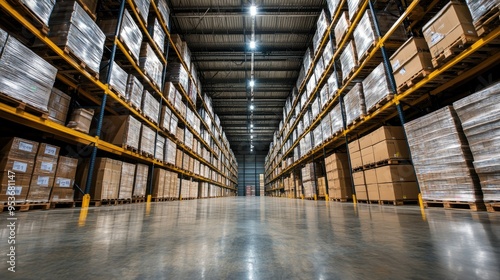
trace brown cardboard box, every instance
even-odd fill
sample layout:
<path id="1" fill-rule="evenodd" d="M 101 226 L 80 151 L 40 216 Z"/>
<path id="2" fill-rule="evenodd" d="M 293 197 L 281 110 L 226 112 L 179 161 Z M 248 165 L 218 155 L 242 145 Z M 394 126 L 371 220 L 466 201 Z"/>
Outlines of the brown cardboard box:
<path id="1" fill-rule="evenodd" d="M 432 70 L 433 66 L 431 60 L 431 56 L 428 45 L 424 38 L 410 38 L 392 55 L 390 59 L 396 84 L 399 87 L 418 73 L 423 70 Z"/>
<path id="2" fill-rule="evenodd" d="M 368 199 L 367 194 L 366 185 L 362 184 L 364 185 L 356 185 L 355 187 L 356 195 L 356 199 L 359 200 L 366 200 Z"/>
<path id="3" fill-rule="evenodd" d="M 351 164 L 352 168 L 355 168 L 363 166 L 362 158 L 361 153 L 362 152 L 358 151 L 350 154 Z"/>
<path id="4" fill-rule="evenodd" d="M 16 173 L 14 177 L 9 177 L 9 172 L 0 172 L 0 202 L 7 202 L 13 193 L 16 203 L 21 203 L 26 201 L 27 194 L 29 189 L 29 185 L 31 180 L 31 175 L 23 174 L 18 174 Z"/>
<path id="5" fill-rule="evenodd" d="M 359 140 L 354 140 L 352 141 L 348 144 L 348 148 L 350 153 L 358 151 L 360 151 L 360 147 Z"/>
<path id="6" fill-rule="evenodd" d="M 24 174 L 29 175 L 33 174 L 34 164 L 34 159 L 30 158 L 31 159 L 24 158 L 20 156 L 12 156 L 8 157 L 3 157 L 0 161 L 0 172 L 6 172 L 11 171 L 18 175 Z"/>
<path id="7" fill-rule="evenodd" d="M 179 149 L 177 149 L 176 152 L 176 159 L 175 164 L 178 168 L 182 168 L 183 166 L 182 162 L 183 158 L 183 152 Z"/>
<path id="8" fill-rule="evenodd" d="M 28 140 L 16 137 L 11 138 L 0 138 L 0 147 L 3 147 L 0 151 L 0 155 L 9 155 L 14 154 L 23 156 L 20 158 L 30 158 L 34 159 L 38 150 L 38 142 Z"/>
<path id="9" fill-rule="evenodd" d="M 376 169 L 371 169 L 363 171 L 364 172 L 365 182 L 367 185 L 372 184 L 377 184 L 378 182 L 377 178 Z"/>
<path id="10" fill-rule="evenodd" d="M 116 145 L 120 147 L 129 147 L 138 150 L 141 137 L 141 124 L 138 120 L 131 116 L 127 115 L 121 116 L 104 116 L 101 137 L 103 140 Z"/>
<path id="11" fill-rule="evenodd" d="M 52 190 L 50 200 L 52 202 L 73 202 L 74 200 L 74 189 L 70 188 L 60 187 L 53 187 Z"/>
<path id="12" fill-rule="evenodd" d="M 372 143 L 372 139 L 371 134 L 369 134 L 359 139 L 359 144 L 360 150 L 362 150 L 373 145 Z"/>
<path id="13" fill-rule="evenodd" d="M 76 174 L 78 163 L 78 159 L 71 158 L 62 156 L 60 156 L 58 162 L 57 169 L 55 175 L 54 189 L 55 187 L 63 188 L 70 188 L 72 189 Z"/>
<path id="14" fill-rule="evenodd" d="M 92 177 L 92 186 L 90 190 L 90 195 L 92 200 L 102 200 L 117 199 L 118 195 L 121 173 L 121 168 L 122 162 L 108 158 L 96 158 L 94 173 Z M 81 178 L 80 184 L 84 187 L 86 183 L 89 165 L 89 161 L 87 160 L 84 165 L 85 167 L 79 172 L 83 175 Z"/>
<path id="15" fill-rule="evenodd" d="M 422 28 L 423 34 L 425 39 L 428 44 L 430 52 L 433 58 L 437 57 L 453 44 L 456 41 L 460 38 L 465 35 L 468 42 L 475 42 L 478 38 L 474 25 L 472 23 L 472 18 L 469 10 L 467 6 L 452 0 Z"/>
<path id="16" fill-rule="evenodd" d="M 414 171 L 413 166 L 409 164 L 402 164 L 398 165 L 391 165 L 375 168 L 376 172 L 377 180 L 379 184 L 383 183 L 400 182 L 412 182 L 416 181 L 416 177 Z"/>
<path id="17" fill-rule="evenodd" d="M 59 155 L 60 147 L 52 145 L 45 143 L 40 143 L 39 146 L 37 156 L 37 158 L 42 156 L 43 157 L 52 157 L 57 159 Z"/>
<path id="18" fill-rule="evenodd" d="M 119 191 L 118 195 L 118 199 L 131 199 L 132 197 L 133 186 L 134 184 L 135 172 L 136 167 L 135 164 L 134 164 L 123 162 L 122 165 L 120 183 Z"/>
<path id="19" fill-rule="evenodd" d="M 72 114 L 71 117 L 70 121 L 68 122 L 67 127 L 71 128 L 84 133 L 88 134 L 90 130 L 91 125 L 93 116 L 94 114 L 94 110 L 90 109 L 85 109 L 81 108 L 79 109 L 75 109 Z"/>
<path id="20" fill-rule="evenodd" d="M 380 197 L 378 184 L 367 184 L 366 186 L 368 193 L 368 199 L 372 201 L 375 200 L 380 200 Z"/>
<path id="21" fill-rule="evenodd" d="M 26 200 L 28 202 L 48 202 L 49 200 L 51 190 L 54 183 L 54 177 L 46 174 L 33 174 L 31 180 Z"/>
<path id="22" fill-rule="evenodd" d="M 320 197 L 324 197 L 326 194 L 326 182 L 325 177 L 319 177 L 317 178 L 318 188 L 318 194 Z"/>
<path id="23" fill-rule="evenodd" d="M 388 201 L 407 200 L 418 200 L 418 187 L 416 182 L 395 182 L 389 183 L 379 184 L 380 200 Z"/>
<path id="24" fill-rule="evenodd" d="M 49 119 L 64 126 L 66 120 L 69 109 L 71 99 L 70 96 L 55 88 L 52 88 L 51 94 L 49 100 L 48 107 L 48 111 Z"/>
<path id="25" fill-rule="evenodd" d="M 145 197 L 147 185 L 148 173 L 149 173 L 148 166 L 143 164 L 137 164 L 136 167 L 134 185 L 133 196 L 136 197 Z"/>
<path id="26" fill-rule="evenodd" d="M 374 161 L 377 162 L 386 160 L 391 159 L 409 159 L 410 157 L 408 147 L 406 140 L 385 140 L 378 143 L 373 146 L 374 154 Z"/>
<path id="27" fill-rule="evenodd" d="M 43 174 L 54 176 L 56 172 L 57 166 L 57 158 L 52 157 L 38 156 L 36 157 L 33 173 L 36 174 L 42 175 Z"/>
<path id="28" fill-rule="evenodd" d="M 370 134 L 372 141 L 372 145 L 374 145 L 382 141 L 387 140 L 405 140 L 405 136 L 404 132 L 403 127 L 399 126 L 383 126 L 381 127 Z"/>
<path id="29" fill-rule="evenodd" d="M 358 172 L 352 173 L 354 185 L 357 186 L 366 184 L 365 183 L 364 172 L 362 171 Z"/>
<path id="30" fill-rule="evenodd" d="M 155 198 L 163 198 L 164 196 L 164 191 L 166 182 L 165 181 L 165 176 L 167 171 L 164 169 L 158 168 L 154 170 L 153 180 L 153 184 L 152 197 Z"/>
<path id="31" fill-rule="evenodd" d="M 362 164 L 365 165 L 375 163 L 374 150 L 372 146 L 369 146 L 361 150 L 361 154 Z"/>

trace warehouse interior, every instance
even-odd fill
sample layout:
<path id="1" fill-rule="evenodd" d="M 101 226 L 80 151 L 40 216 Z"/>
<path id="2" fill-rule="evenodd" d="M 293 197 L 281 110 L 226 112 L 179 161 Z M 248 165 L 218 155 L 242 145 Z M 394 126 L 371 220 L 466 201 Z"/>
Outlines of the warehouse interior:
<path id="1" fill-rule="evenodd" d="M 412 279 L 499 279 L 500 264 L 500 160 L 500 0 L 41 0 L 0 0 L 0 219 L 0 251 L 5 252 L 0 271 L 10 279 L 96 278 L 155 279 Z"/>

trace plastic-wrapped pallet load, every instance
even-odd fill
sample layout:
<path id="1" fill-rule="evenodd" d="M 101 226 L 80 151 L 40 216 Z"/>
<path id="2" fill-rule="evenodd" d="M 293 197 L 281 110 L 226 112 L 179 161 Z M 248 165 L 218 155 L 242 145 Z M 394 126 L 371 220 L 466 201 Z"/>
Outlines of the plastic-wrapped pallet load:
<path id="1" fill-rule="evenodd" d="M 147 20 L 149 12 L 150 4 L 150 0 L 134 0 L 134 2 L 137 7 L 137 11 L 138 11 L 141 18 L 145 25 L 147 24 Z"/>
<path id="2" fill-rule="evenodd" d="M 134 184 L 135 172 L 136 167 L 135 164 L 133 164 L 124 162 L 122 163 L 121 176 L 119 190 L 118 199 L 131 199 L 132 197 L 132 193 Z"/>
<path id="3" fill-rule="evenodd" d="M 155 132 L 150 128 L 144 124 L 142 124 L 141 134 L 140 147 L 140 151 L 150 156 L 154 156 L 155 138 Z"/>
<path id="4" fill-rule="evenodd" d="M 172 112 L 168 106 L 163 106 L 162 109 L 161 117 L 160 126 L 163 130 L 168 131 L 170 130 L 170 125 Z"/>
<path id="5" fill-rule="evenodd" d="M 163 63 L 159 59 L 156 54 L 148 43 L 142 43 L 140 54 L 139 64 L 141 69 L 151 80 L 158 88 L 162 87 Z"/>
<path id="6" fill-rule="evenodd" d="M 318 147 L 323 141 L 323 136 L 322 127 L 323 126 L 319 125 L 313 130 L 314 146 L 313 144 L 314 148 Z"/>
<path id="7" fill-rule="evenodd" d="M 362 117 L 366 114 L 365 102 L 364 97 L 362 85 L 361 83 L 356 83 L 352 89 L 344 96 L 344 103 L 346 118 L 346 124 L 349 125 L 353 123 L 356 120 Z"/>
<path id="8" fill-rule="evenodd" d="M 498 0 L 466 0 L 469 9 L 472 16 L 472 17 L 474 24 L 484 15 L 488 12 L 496 7 L 500 6 L 500 1 Z"/>
<path id="9" fill-rule="evenodd" d="M 108 77 L 110 62 L 109 60 L 102 62 L 101 67 L 100 75 L 100 79 L 103 83 L 107 83 L 109 78 L 109 85 L 118 95 L 123 97 L 124 99 L 128 99 L 128 96 L 126 94 L 128 74 L 115 62 L 111 62 L 112 67 L 110 77 Z"/>
<path id="10" fill-rule="evenodd" d="M 309 47 L 306 51 L 305 56 L 304 54 L 303 62 L 305 73 L 307 73 L 308 72 L 310 67 L 312 64 L 313 59 L 313 55 Z"/>
<path id="11" fill-rule="evenodd" d="M 9 34 L 5 31 L 0 28 L 0 54 L 1 54 L 4 48 L 5 44 L 6 43 L 9 36 Z"/>
<path id="12" fill-rule="evenodd" d="M 160 115 L 160 104 L 158 100 L 151 94 L 146 90 L 144 90 L 142 111 L 143 109 L 143 114 L 150 119 L 153 123 L 158 124 L 158 120 Z"/>
<path id="13" fill-rule="evenodd" d="M 119 30 L 119 39 L 124 45 L 131 54 L 137 64 L 139 61 L 139 55 L 141 47 L 141 43 L 143 39 L 142 33 L 138 26 L 133 19 L 128 10 L 125 10 L 122 18 L 122 22 L 121 26 Z M 107 37 L 110 39 L 114 39 L 117 26 L 118 22 L 118 18 L 113 18 L 109 19 L 104 19 L 99 21 L 99 26 Z"/>
<path id="14" fill-rule="evenodd" d="M 154 169 L 153 180 L 153 187 L 151 195 L 152 195 L 152 198 L 164 198 L 164 189 L 166 184 L 165 180 L 167 171 L 164 169 L 160 168 L 156 168 Z"/>
<path id="15" fill-rule="evenodd" d="M 136 76 L 135 76 L 131 74 L 128 76 L 127 83 L 126 91 L 127 101 L 131 102 L 132 106 L 137 109 L 141 109 L 142 107 L 142 97 L 144 89 L 143 85 Z"/>
<path id="16" fill-rule="evenodd" d="M 340 56 L 340 60 L 342 69 L 342 81 L 346 81 L 356 69 L 358 65 L 358 62 L 356 53 L 356 49 L 354 45 L 354 41 L 353 40 L 349 41 L 349 42 L 344 50 Z"/>
<path id="17" fill-rule="evenodd" d="M 165 142 L 165 138 L 159 135 L 157 135 L 156 148 L 155 154 L 155 158 L 160 161 L 163 161 L 164 159 Z"/>
<path id="18" fill-rule="evenodd" d="M 53 121 L 62 125 L 65 125 L 70 104 L 71 97 L 63 92 L 55 88 L 52 88 L 49 100 L 48 107 L 49 119 Z"/>
<path id="19" fill-rule="evenodd" d="M 30 0 L 21 0 L 22 5 L 23 4 L 31 11 L 32 11 L 47 27 L 49 23 L 49 19 L 53 9 L 56 1 L 54 0 L 36 0 L 38 1 Z"/>
<path id="20" fill-rule="evenodd" d="M 314 53 L 317 51 L 322 41 L 324 35 L 327 30 L 328 25 L 330 24 L 330 20 L 328 19 L 324 10 L 320 13 L 320 15 L 317 21 L 317 28 L 314 37 L 313 41 Z"/>
<path id="21" fill-rule="evenodd" d="M 338 199 L 342 201 L 346 201 L 350 199 L 352 195 L 352 186 L 347 155 L 342 153 L 335 153 L 325 158 L 325 164 L 326 174 L 328 182 L 328 191 L 330 198 L 334 199 Z"/>
<path id="22" fill-rule="evenodd" d="M 349 20 L 351 23 L 354 19 L 356 14 L 359 12 L 360 8 L 364 1 L 360 0 L 350 0 L 346 1 L 348 2 Z"/>
<path id="23" fill-rule="evenodd" d="M 500 113 L 500 83 L 495 84 L 456 102 L 453 105 L 462 124 L 463 129 L 468 141 L 474 160 L 473 165 L 480 179 L 481 187 L 485 202 L 500 201 L 500 164 L 499 160 L 500 150 Z"/>
<path id="24" fill-rule="evenodd" d="M 175 133 L 177 129 L 178 124 L 178 120 L 177 116 L 175 116 L 172 112 L 170 126 L 170 131 L 172 134 L 176 134 Z"/>
<path id="25" fill-rule="evenodd" d="M 87 68 L 91 69 L 95 73 L 99 73 L 100 62 L 103 55 L 103 49 L 105 40 L 105 36 L 99 27 L 85 11 L 76 1 L 58 2 L 57 3 L 50 18 L 50 27 L 49 37 L 56 45 L 67 48 L 72 54 L 85 63 Z"/>
<path id="26" fill-rule="evenodd" d="M 96 158 L 95 168 L 93 173 L 90 194 L 92 200 L 104 200 L 117 199 L 119 190 L 122 166 L 122 162 L 108 158 Z M 79 171 L 80 177 L 79 181 L 81 186 L 85 186 L 87 178 L 90 160 L 86 160 L 84 164 L 85 167 Z"/>
<path id="27" fill-rule="evenodd" d="M 135 197 L 140 198 L 145 197 L 148 179 L 148 172 L 149 174 L 148 166 L 143 164 L 138 164 L 136 165 L 135 176 L 134 184 L 133 197 Z"/>
<path id="28" fill-rule="evenodd" d="M 42 111 L 48 111 L 48 106 L 51 90 L 54 84 L 57 72 L 57 69 L 30 50 L 13 37 L 9 36 L 6 41 L 3 51 L 0 58 L 0 92 L 15 99 L 28 104 Z M 5 34 L 1 37 L 5 38 Z"/>
<path id="29" fill-rule="evenodd" d="M 349 25 L 348 13 L 343 11 L 340 15 L 339 19 L 336 24 L 334 28 L 335 39 L 336 41 L 336 45 L 339 46 L 347 32 L 349 28 L 350 23 Z"/>
<path id="30" fill-rule="evenodd" d="M 155 0 L 156 5 L 162 18 L 164 22 L 168 25 L 169 21 L 170 10 L 165 0 Z M 167 27 L 168 29 L 168 26 Z"/>
<path id="31" fill-rule="evenodd" d="M 91 125 L 94 114 L 94 110 L 92 109 L 88 109 L 81 108 L 73 110 L 70 120 L 67 125 L 67 127 L 71 128 L 78 131 L 88 134 L 90 130 Z"/>
<path id="32" fill-rule="evenodd" d="M 188 71 L 190 71 L 191 63 L 191 52 L 188 47 L 187 43 L 184 40 L 182 43 L 181 55 L 188 69 Z M 185 88 L 187 92 L 187 90 L 189 88 Z"/>
<path id="33" fill-rule="evenodd" d="M 129 115 L 120 116 L 110 115 L 103 118 L 102 132 L 101 136 L 103 140 L 116 145 L 120 147 L 129 148 L 137 151 L 139 148 L 141 125 L 140 121 Z"/>
<path id="34" fill-rule="evenodd" d="M 452 201 L 475 202 L 482 200 L 479 182 L 472 163 L 472 155 L 464 135 L 457 116 L 452 107 L 448 106 L 425 116 L 405 124 L 405 128 L 417 177 L 424 200 Z"/>
<path id="35" fill-rule="evenodd" d="M 366 10 L 363 15 L 363 16 L 354 31 L 354 39 L 356 46 L 358 59 L 360 60 L 367 55 L 371 47 L 374 47 L 379 37 L 376 33 L 375 25 L 373 19 L 369 10 Z M 392 26 L 396 21 L 399 18 L 389 13 L 380 12 L 376 15 L 381 34 L 384 35 Z M 388 40 L 395 41 L 393 40 L 400 41 L 406 39 L 406 35 L 404 30 L 402 26 L 399 26 L 391 36 Z"/>
<path id="36" fill-rule="evenodd" d="M 303 169 L 302 167 L 302 182 L 304 190 L 304 197 L 309 198 L 313 198 L 316 194 L 316 179 L 314 169 L 314 163 L 307 163 Z"/>
<path id="37" fill-rule="evenodd" d="M 323 135 L 323 139 L 325 140 L 331 137 L 332 135 L 332 128 L 331 123 L 330 114 L 325 114 L 321 122 L 321 124 Z"/>
<path id="38" fill-rule="evenodd" d="M 189 88 L 189 78 L 188 74 L 183 66 L 183 65 L 178 62 L 170 62 L 167 67 L 168 67 L 166 80 L 175 84 L 181 85 L 185 92 L 187 92 Z"/>
<path id="39" fill-rule="evenodd" d="M 380 63 L 362 82 L 363 87 L 363 91 L 365 99 L 366 111 L 369 112 L 381 101 L 393 93 L 389 86 L 388 76 L 386 70 L 383 63 Z"/>
<path id="40" fill-rule="evenodd" d="M 327 4 L 330 12 L 330 15 L 333 17 L 337 11 L 339 7 L 341 0 L 327 0 Z"/>
<path id="41" fill-rule="evenodd" d="M 155 42 L 161 53 L 164 53 L 165 39 L 166 35 L 157 18 L 155 17 L 151 17 L 150 20 L 148 30 L 150 34 Z"/>
<path id="42" fill-rule="evenodd" d="M 323 52 L 323 56 L 322 57 L 325 69 L 332 61 L 335 47 L 335 46 L 332 40 L 329 39 L 327 43 Z"/>
<path id="43" fill-rule="evenodd" d="M 60 156 L 58 160 L 54 183 L 53 187 L 51 192 L 50 201 L 55 202 L 74 202 L 74 191 L 73 187 L 75 180 L 78 163 L 78 159 Z"/>

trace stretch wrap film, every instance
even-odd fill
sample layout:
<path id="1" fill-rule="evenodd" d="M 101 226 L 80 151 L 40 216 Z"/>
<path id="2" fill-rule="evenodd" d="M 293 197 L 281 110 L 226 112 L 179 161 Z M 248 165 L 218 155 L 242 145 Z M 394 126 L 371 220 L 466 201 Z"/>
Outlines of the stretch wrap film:
<path id="1" fill-rule="evenodd" d="M 67 48 L 72 54 L 85 63 L 86 67 L 95 73 L 99 73 L 99 69 L 101 62 L 106 37 L 99 27 L 79 4 L 75 1 L 57 2 L 50 19 L 50 27 L 49 38 L 58 46 Z"/>
<path id="2" fill-rule="evenodd" d="M 148 27 L 149 32 L 159 49 L 160 49 L 161 53 L 164 53 L 165 39 L 166 35 L 157 18 L 152 18 Z"/>
<path id="3" fill-rule="evenodd" d="M 332 134 L 333 135 L 342 131 L 344 127 L 343 124 L 342 112 L 340 104 L 337 104 L 331 111 L 329 114 L 331 122 L 331 126 Z"/>
<path id="4" fill-rule="evenodd" d="M 155 2 L 160 14 L 167 25 L 169 24 L 169 19 L 170 11 L 168 6 L 165 0 L 158 0 Z"/>
<path id="5" fill-rule="evenodd" d="M 156 54 L 148 43 L 143 43 L 141 48 L 140 55 L 139 63 L 141 69 L 151 80 L 157 87 L 161 89 L 162 83 L 163 68 L 163 64 L 157 56 Z"/>
<path id="6" fill-rule="evenodd" d="M 48 26 L 49 24 L 49 20 L 56 1 L 54 0 L 21 0 L 21 2 L 39 18 L 44 24 Z"/>
<path id="7" fill-rule="evenodd" d="M 131 74 L 128 76 L 127 83 L 127 87 L 126 92 L 127 100 L 133 104 L 131 105 L 137 109 L 142 108 L 142 97 L 144 89 L 143 85 L 137 77 Z"/>
<path id="8" fill-rule="evenodd" d="M 344 103 L 346 118 L 346 124 L 349 125 L 353 123 L 353 122 L 366 114 L 365 102 L 364 97 L 362 85 L 361 83 L 356 83 L 352 89 L 344 96 Z"/>
<path id="9" fill-rule="evenodd" d="M 405 124 L 405 128 L 416 174 L 422 194 L 423 200 L 455 201 L 474 202 L 481 200 L 479 180 L 474 170 L 472 154 L 455 112 L 451 106 L 448 106 L 443 108 L 418 119 L 412 121 Z"/>
<path id="10" fill-rule="evenodd" d="M 155 99 L 153 95 L 151 94 L 146 90 L 144 90 L 143 101 L 143 108 L 142 106 L 143 113 L 146 117 L 150 118 L 153 123 L 158 124 L 158 121 L 160 113 L 160 105 L 159 101 Z"/>
<path id="11" fill-rule="evenodd" d="M 145 197 L 148 179 L 148 172 L 149 174 L 148 166 L 143 164 L 137 164 L 136 167 L 133 195 L 135 197 Z"/>
<path id="12" fill-rule="evenodd" d="M 500 6 L 500 0 L 466 0 L 467 4 L 468 7 L 472 16 L 474 23 L 476 23 L 481 17 L 494 8 Z"/>
<path id="13" fill-rule="evenodd" d="M 383 63 L 381 63 L 362 81 L 366 108 L 368 112 L 373 108 L 382 100 L 388 96 L 392 92 L 389 87 L 388 74 L 387 76 L 386 70 Z"/>
<path id="14" fill-rule="evenodd" d="M 144 124 L 142 126 L 141 132 L 140 151 L 150 155 L 152 156 L 154 155 L 155 141 L 155 137 L 156 133 L 150 128 Z"/>
<path id="15" fill-rule="evenodd" d="M 146 24 L 147 22 L 149 11 L 150 4 L 150 0 L 135 0 L 132 2 L 134 2 L 137 7 L 137 8 L 139 15 L 144 23 Z"/>
<path id="16" fill-rule="evenodd" d="M 160 161 L 163 161 L 165 156 L 164 154 L 165 148 L 165 138 L 160 135 L 157 135 L 156 145 L 155 158 Z"/>
<path id="17" fill-rule="evenodd" d="M 112 68 L 109 79 L 109 84 L 114 91 L 119 95 L 127 99 L 128 99 L 127 92 L 127 85 L 128 75 L 117 63 L 113 61 L 112 64 Z M 100 73 L 100 79 L 103 83 L 107 83 L 108 76 L 109 72 L 109 60 L 104 62 L 103 60 Z"/>
<path id="18" fill-rule="evenodd" d="M 346 47 L 340 56 L 340 60 L 342 69 L 342 80 L 344 81 L 348 79 L 357 66 L 357 60 L 356 51 L 353 40 L 351 40 L 347 45 Z"/>
<path id="19" fill-rule="evenodd" d="M 128 199 L 132 198 L 132 192 L 133 190 L 135 173 L 136 165 L 131 163 L 123 162 L 122 165 L 120 183 L 118 195 L 118 199 Z"/>
<path id="20" fill-rule="evenodd" d="M 175 84 L 179 84 L 184 90 L 187 94 L 189 87 L 189 76 L 187 72 L 181 63 L 177 62 L 169 62 L 168 65 L 167 76 L 166 80 Z"/>
<path id="21" fill-rule="evenodd" d="M 48 105 L 52 88 L 54 84 L 57 72 L 57 69 L 29 49 L 13 37 L 9 36 L 6 42 L 0 57 L 0 92 L 13 98 L 21 101 L 43 111 L 48 111 Z M 5 35 L 1 36 L 5 39 Z"/>
<path id="22" fill-rule="evenodd" d="M 484 198 L 484 201 L 500 201 L 500 97 L 500 83 L 497 83 L 458 101 L 453 104 L 458 116 L 461 121 L 463 129 L 468 141 L 474 159 L 473 164 L 476 171 L 479 177 Z"/>

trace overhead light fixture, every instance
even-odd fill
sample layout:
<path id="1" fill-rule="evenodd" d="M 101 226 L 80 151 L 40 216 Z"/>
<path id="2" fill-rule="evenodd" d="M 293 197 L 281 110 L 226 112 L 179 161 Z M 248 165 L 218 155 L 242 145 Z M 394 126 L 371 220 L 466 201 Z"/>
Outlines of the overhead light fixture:
<path id="1" fill-rule="evenodd" d="M 256 47 L 256 42 L 252 40 L 251 42 L 250 40 L 250 47 L 251 49 L 255 49 Z"/>
<path id="2" fill-rule="evenodd" d="M 252 16 L 256 16 L 257 12 L 257 7 L 255 5 L 251 5 L 250 8 L 250 15 Z"/>
<path id="3" fill-rule="evenodd" d="M 254 110 L 254 105 L 252 103 L 250 106 L 250 110 Z"/>
<path id="4" fill-rule="evenodd" d="M 249 131 L 253 133 L 253 129 L 252 129 Z"/>
<path id="5" fill-rule="evenodd" d="M 254 126 L 252 122 L 250 126 L 252 129 Z"/>
<path id="6" fill-rule="evenodd" d="M 253 88 L 255 84 L 255 82 L 252 78 L 252 81 L 251 79 L 249 83 L 250 87 L 252 87 Z"/>
<path id="7" fill-rule="evenodd" d="M 253 137 L 255 136 L 251 135 L 251 139 L 253 139 Z"/>

